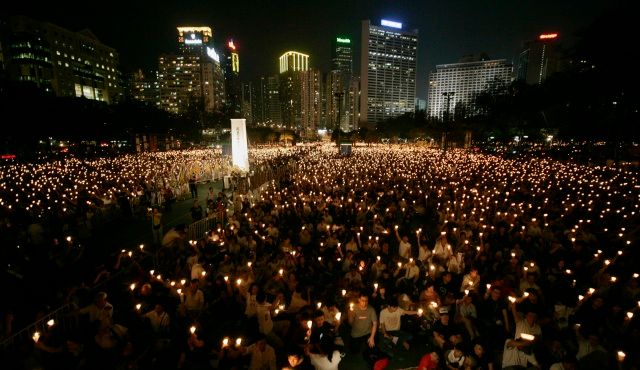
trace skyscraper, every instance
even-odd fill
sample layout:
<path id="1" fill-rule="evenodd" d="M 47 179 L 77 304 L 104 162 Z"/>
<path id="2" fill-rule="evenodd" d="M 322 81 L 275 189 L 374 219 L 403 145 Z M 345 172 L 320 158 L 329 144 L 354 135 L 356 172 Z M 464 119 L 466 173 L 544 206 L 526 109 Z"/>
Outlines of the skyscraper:
<path id="1" fill-rule="evenodd" d="M 309 55 L 294 51 L 288 51 L 279 57 L 279 73 L 284 73 L 290 71 L 305 71 L 309 69 Z"/>
<path id="2" fill-rule="evenodd" d="M 389 118 L 395 117 L 414 110 L 415 86 L 417 62 L 418 30 L 406 31 L 401 23 L 382 19 L 380 26 L 373 25 L 369 20 L 362 21 L 361 70 L 361 89 L 360 120 L 370 123 L 377 123 Z"/>
<path id="3" fill-rule="evenodd" d="M 343 89 L 347 89 L 353 72 L 353 60 L 352 56 L 351 39 L 344 37 L 338 37 L 333 41 L 332 56 L 332 71 L 340 71 L 341 83 Z"/>
<path id="4" fill-rule="evenodd" d="M 475 97 L 480 93 L 487 92 L 493 94 L 505 93 L 511 79 L 513 67 L 503 59 L 462 63 L 456 63 L 439 65 L 430 73 L 429 78 L 427 105 L 427 116 L 431 117 L 444 118 L 448 108 L 450 113 L 466 116 L 476 113 L 475 106 Z"/>
<path id="5" fill-rule="evenodd" d="M 525 42 L 523 50 L 518 57 L 517 72 L 517 79 L 524 81 L 528 84 L 532 85 L 541 83 L 549 76 L 557 71 L 557 58 L 555 54 L 555 44 L 557 43 L 558 33 L 540 34 L 536 40 Z"/>
<path id="6" fill-rule="evenodd" d="M 236 118 L 241 116 L 242 106 L 241 98 L 242 93 L 241 88 L 241 84 L 239 76 L 240 67 L 239 56 L 236 43 L 232 40 L 229 40 L 226 45 L 226 53 L 224 67 L 226 97 L 227 107 L 232 118 Z"/>
<path id="7" fill-rule="evenodd" d="M 322 75 L 318 69 L 313 68 L 301 73 L 302 82 L 301 83 L 301 125 L 299 131 L 303 137 L 310 138 L 315 136 L 322 120 Z"/>
<path id="8" fill-rule="evenodd" d="M 306 76 L 305 72 L 309 70 L 309 55 L 294 51 L 287 51 L 279 57 L 279 82 L 280 84 L 279 95 L 281 107 L 281 121 L 286 129 L 301 130 L 303 126 L 303 90 Z M 309 93 L 308 88 L 304 92 Z M 309 112 L 305 108 L 304 112 Z"/>
<path id="9" fill-rule="evenodd" d="M 325 122 L 328 128 L 335 129 L 337 125 L 342 131 L 350 131 L 354 128 L 349 122 L 350 108 L 351 108 L 349 91 L 351 87 L 351 81 L 353 74 L 353 63 L 351 41 L 348 37 L 336 37 L 332 43 L 332 69 L 326 76 L 325 88 L 323 89 L 326 95 L 324 99 L 325 105 Z M 336 116 L 340 113 L 340 117 Z"/>
<path id="10" fill-rule="evenodd" d="M 221 64 L 220 56 L 212 46 L 212 31 L 210 27 L 178 27 L 178 54 L 165 54 L 160 56 L 159 60 L 158 77 L 160 88 L 160 108 L 176 113 L 184 113 L 189 111 L 200 112 L 204 111 L 208 112 L 221 111 L 226 101 L 223 70 Z"/>

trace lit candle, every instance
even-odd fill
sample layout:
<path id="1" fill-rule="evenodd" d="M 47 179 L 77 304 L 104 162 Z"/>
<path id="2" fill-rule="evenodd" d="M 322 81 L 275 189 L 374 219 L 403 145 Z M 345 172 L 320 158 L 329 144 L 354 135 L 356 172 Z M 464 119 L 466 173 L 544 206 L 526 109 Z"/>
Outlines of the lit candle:
<path id="1" fill-rule="evenodd" d="M 536 336 L 525 333 L 521 333 L 520 335 L 521 339 L 528 340 L 526 341 L 531 341 L 535 340 L 535 337 Z"/>
<path id="2" fill-rule="evenodd" d="M 229 338 L 225 337 L 222 342 L 222 347 L 227 347 L 229 342 Z"/>

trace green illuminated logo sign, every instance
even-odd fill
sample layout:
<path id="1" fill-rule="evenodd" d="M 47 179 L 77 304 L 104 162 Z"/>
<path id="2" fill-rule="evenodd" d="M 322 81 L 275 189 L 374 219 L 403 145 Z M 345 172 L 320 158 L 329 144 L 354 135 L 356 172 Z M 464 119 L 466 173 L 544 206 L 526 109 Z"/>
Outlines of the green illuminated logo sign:
<path id="1" fill-rule="evenodd" d="M 339 37 L 335 40 L 339 43 L 344 43 L 348 44 L 350 43 L 350 39 L 346 38 L 341 38 Z"/>

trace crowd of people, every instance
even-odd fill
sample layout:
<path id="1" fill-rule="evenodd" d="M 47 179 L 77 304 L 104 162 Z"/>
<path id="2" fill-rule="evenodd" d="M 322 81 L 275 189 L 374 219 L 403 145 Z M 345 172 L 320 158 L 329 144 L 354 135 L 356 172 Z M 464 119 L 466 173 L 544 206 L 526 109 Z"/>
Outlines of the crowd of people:
<path id="1" fill-rule="evenodd" d="M 78 320 L 72 331 L 53 324 L 19 347 L 23 366 L 80 369 L 144 368 L 227 369 L 337 369 L 347 358 L 381 370 L 408 351 L 420 353 L 419 369 L 480 369 L 509 368 L 578 369 L 637 368 L 638 364 L 640 297 L 637 244 L 640 186 L 638 174 L 607 166 L 587 166 L 529 156 L 509 159 L 459 150 L 442 151 L 408 146 L 355 148 L 349 157 L 339 156 L 335 147 L 319 146 L 254 153 L 254 166 L 279 166 L 295 160 L 296 170 L 241 207 L 199 240 L 187 240 L 182 230 L 170 230 L 172 242 L 160 247 L 155 265 L 139 263 L 143 251 L 121 251 L 114 260 L 113 269 L 127 269 L 120 282 L 91 298 L 81 288 L 69 296 L 79 309 L 73 314 Z"/>
<path id="2" fill-rule="evenodd" d="M 33 320 L 34 308 L 56 307 L 65 298 L 64 289 L 38 291 L 24 288 L 39 283 L 42 274 L 51 276 L 60 288 L 66 280 L 77 283 L 79 278 L 70 275 L 74 272 L 71 265 L 86 265 L 88 255 L 96 251 L 85 249 L 98 228 L 120 219 L 151 217 L 151 213 L 169 209 L 175 200 L 189 197 L 189 179 L 195 177 L 200 182 L 219 179 L 230 170 L 229 158 L 223 157 L 221 151 L 211 149 L 132 154 L 113 157 L 83 159 L 71 156 L 65 159 L 43 160 L 36 162 L 10 162 L 0 165 L 0 244 L 0 259 L 3 263 L 3 281 L 9 288 L 8 293 L 18 298 L 0 305 L 0 314 L 12 318 L 14 330 Z"/>

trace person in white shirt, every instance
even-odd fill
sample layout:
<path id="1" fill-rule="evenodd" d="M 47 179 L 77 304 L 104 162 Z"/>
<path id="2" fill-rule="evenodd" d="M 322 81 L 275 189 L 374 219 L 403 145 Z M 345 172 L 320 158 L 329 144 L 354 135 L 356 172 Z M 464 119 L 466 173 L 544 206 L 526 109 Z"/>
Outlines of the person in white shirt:
<path id="1" fill-rule="evenodd" d="M 204 295 L 202 291 L 198 287 L 198 279 L 192 279 L 188 288 L 185 293 L 183 297 L 183 304 L 186 311 L 192 314 L 196 314 L 200 312 L 204 307 Z"/>
<path id="2" fill-rule="evenodd" d="M 531 350 L 534 341 L 538 339 L 542 332 L 540 327 L 537 323 L 537 314 L 534 312 L 526 312 L 524 319 L 517 311 L 516 306 L 516 302 L 511 302 L 510 304 L 513 316 L 516 323 L 516 326 L 514 339 L 507 339 L 505 342 L 502 364 L 502 369 L 512 366 L 522 366 L 527 367 L 529 363 L 534 366 L 539 366 L 535 355 Z M 523 337 L 523 333 L 526 336 L 533 336 L 534 339 Z"/>
<path id="3" fill-rule="evenodd" d="M 88 306 L 83 308 L 78 311 L 79 314 L 89 314 L 89 320 L 92 324 L 97 321 L 104 325 L 109 325 L 112 323 L 113 311 L 113 307 L 107 300 L 107 292 L 99 292 L 96 296 L 94 303 Z"/>
<path id="4" fill-rule="evenodd" d="M 396 299 L 390 299 L 388 302 L 388 306 L 381 311 L 379 321 L 380 334 L 385 341 L 390 341 L 395 345 L 402 345 L 407 350 L 411 347 L 408 341 L 412 339 L 412 335 L 401 330 L 401 317 L 406 314 L 413 315 L 418 313 L 415 311 L 407 311 L 399 307 Z"/>
<path id="5" fill-rule="evenodd" d="M 442 231 L 440 236 L 437 240 L 434 247 L 433 251 L 433 255 L 438 258 L 442 261 L 446 263 L 452 255 L 452 249 L 451 245 L 448 241 L 446 235 L 446 231 Z"/>
<path id="6" fill-rule="evenodd" d="M 309 356 L 311 363 L 315 368 L 317 370 L 338 370 L 340 361 L 344 355 L 339 352 L 336 348 L 331 337 L 326 337 L 310 349 Z"/>
<path id="7" fill-rule="evenodd" d="M 257 303 L 256 310 L 256 315 L 258 319 L 259 331 L 264 334 L 267 340 L 276 347 L 280 348 L 284 347 L 284 343 L 281 338 L 285 335 L 289 328 L 290 322 L 284 320 L 273 322 L 271 315 L 271 310 L 280 302 L 275 302 L 273 305 L 266 301 L 266 294 L 261 291 L 257 293 L 256 299 Z"/>
<path id="8" fill-rule="evenodd" d="M 165 334 L 168 332 L 170 325 L 170 317 L 166 312 L 161 304 L 156 304 L 154 310 L 149 312 L 144 315 L 148 321 L 150 326 L 154 333 L 159 334 Z"/>
<path id="9" fill-rule="evenodd" d="M 406 261 L 407 260 L 412 257 L 411 244 L 410 245 L 408 236 L 405 235 L 401 237 L 399 236 L 397 225 L 395 229 L 395 234 L 397 239 L 399 243 L 399 247 L 398 254 L 400 258 Z"/>

